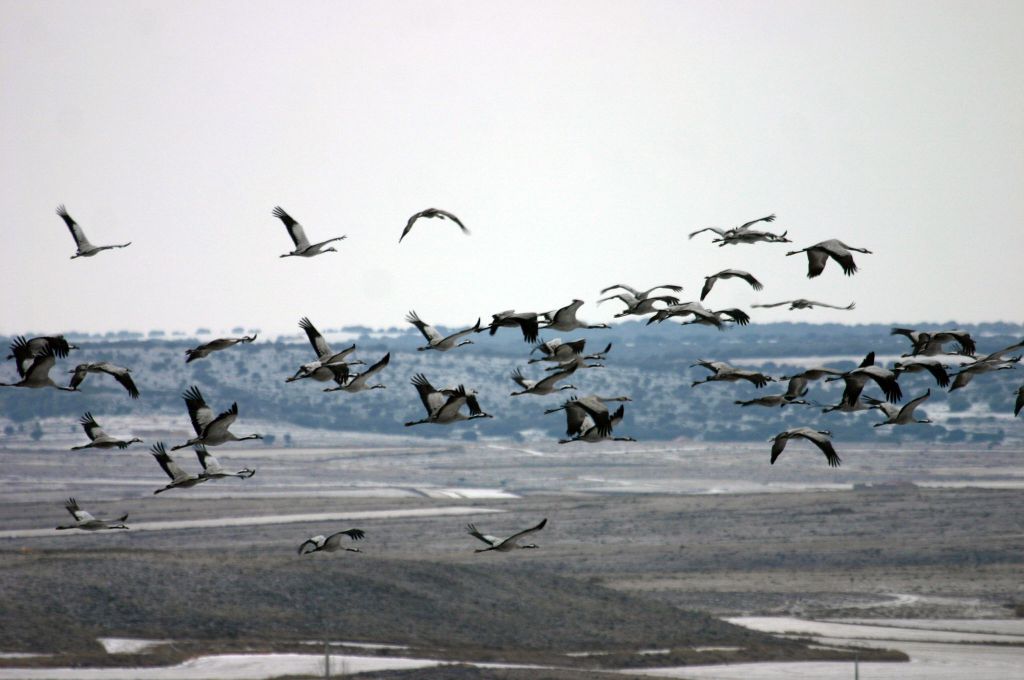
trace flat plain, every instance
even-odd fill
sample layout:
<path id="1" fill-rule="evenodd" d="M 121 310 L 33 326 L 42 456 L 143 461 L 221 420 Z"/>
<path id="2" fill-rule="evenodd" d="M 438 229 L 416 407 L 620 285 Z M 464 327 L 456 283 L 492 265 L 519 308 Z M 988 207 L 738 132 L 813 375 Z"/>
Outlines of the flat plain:
<path id="1" fill-rule="evenodd" d="M 584 446 L 424 443 L 374 438 L 332 449 L 220 448 L 223 463 L 259 469 L 251 480 L 229 479 L 153 496 L 164 482 L 145 449 L 112 452 L 0 451 L 3 474 L 0 510 L 0 651 L 45 654 L 38 657 L 0 658 L 0 666 L 161 665 L 213 652 L 311 651 L 306 642 L 323 638 L 405 646 L 402 655 L 480 662 L 533 663 L 595 669 L 750 661 L 849 658 L 851 651 L 819 649 L 803 640 L 768 635 L 723 621 L 732 616 L 891 619 L 1012 618 L 1024 597 L 1019 576 L 1024 562 L 1024 490 L 1012 473 L 1019 452 L 1010 448 L 843 450 L 844 467 L 830 471 L 816 451 L 795 447 L 769 467 L 766 446 L 683 443 Z M 53 532 L 67 517 L 61 502 L 70 494 L 97 516 L 129 515 L 130 532 Z M 531 538 L 541 547 L 509 553 L 474 553 L 481 545 L 464 531 L 470 521 L 489 534 L 506 535 L 546 518 L 549 525 Z M 360 552 L 295 554 L 305 537 L 354 527 L 367 531 Z M 107 654 L 96 640 L 102 636 L 170 640 L 174 643 L 137 654 Z M 902 654 L 864 648 L 861 659 L 904 659 Z"/>

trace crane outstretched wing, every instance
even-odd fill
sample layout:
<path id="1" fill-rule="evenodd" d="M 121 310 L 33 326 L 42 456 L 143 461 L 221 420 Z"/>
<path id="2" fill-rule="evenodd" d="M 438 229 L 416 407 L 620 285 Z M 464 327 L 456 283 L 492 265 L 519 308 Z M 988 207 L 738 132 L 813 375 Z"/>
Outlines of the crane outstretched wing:
<path id="1" fill-rule="evenodd" d="M 66 210 L 64 204 L 58 206 L 57 213 L 63 220 L 66 224 L 76 243 L 76 247 L 80 250 L 92 248 L 92 245 L 77 222 L 70 216 Z"/>
<path id="2" fill-rule="evenodd" d="M 296 250 L 303 250 L 309 247 L 310 243 L 304 232 L 304 228 L 278 205 L 273 210 L 273 215 L 281 220 L 284 224 L 295 246 Z"/>

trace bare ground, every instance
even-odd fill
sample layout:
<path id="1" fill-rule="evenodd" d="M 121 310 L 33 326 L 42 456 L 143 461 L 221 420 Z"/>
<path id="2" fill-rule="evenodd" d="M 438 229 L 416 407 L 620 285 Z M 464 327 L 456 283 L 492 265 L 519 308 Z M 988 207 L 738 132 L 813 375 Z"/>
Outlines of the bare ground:
<path id="1" fill-rule="evenodd" d="M 367 533 L 363 553 L 295 555 L 295 547 L 307 536 L 348 527 L 317 524 L 267 524 L 253 527 L 63 535 L 0 542 L 0 650 L 75 652 L 82 663 L 162 662 L 204 651 L 235 649 L 283 649 L 308 636 L 404 644 L 439 658 L 570 663 L 564 651 L 611 650 L 611 656 L 589 658 L 588 665 L 643 665 L 638 649 L 666 646 L 674 663 L 708 663 L 708 655 L 692 649 L 704 645 L 738 645 L 742 653 L 718 654 L 723 660 L 807 657 L 803 645 L 771 639 L 697 613 L 883 617 L 1012 617 L 1010 605 L 1024 600 L 1019 574 L 1024 562 L 1024 527 L 1019 509 L 1024 493 L 1016 490 L 907 490 L 897 491 L 850 491 L 708 496 L 644 495 L 536 495 L 513 500 L 357 499 L 191 499 L 186 495 L 139 499 L 133 513 L 143 519 L 287 514 L 308 511 L 395 509 L 459 504 L 507 511 L 467 518 L 489 533 L 508 533 L 548 516 L 549 526 L 535 537 L 541 548 L 507 554 L 477 553 L 460 517 L 382 518 L 358 523 Z M 173 652 L 115 658 L 98 651 L 93 638 L 100 635 L 180 639 Z M 52 504 L 0 502 L 7 527 L 39 526 L 38 516 L 53 516 Z M 117 514 L 119 503 L 95 503 L 94 514 Z M 22 658 L 4 665 L 26 665 Z"/>

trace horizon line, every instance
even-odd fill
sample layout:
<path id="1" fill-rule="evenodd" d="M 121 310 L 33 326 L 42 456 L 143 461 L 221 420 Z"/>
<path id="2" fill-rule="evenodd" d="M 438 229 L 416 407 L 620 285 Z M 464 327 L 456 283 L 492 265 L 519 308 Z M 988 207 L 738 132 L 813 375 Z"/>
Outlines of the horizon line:
<path id="1" fill-rule="evenodd" d="M 290 336 L 303 336 L 303 330 L 266 330 L 259 328 L 236 326 L 230 329 L 213 330 L 203 325 L 193 330 L 152 328 L 147 330 L 139 330 L 127 328 L 94 331 L 66 330 L 56 334 L 70 336 L 88 336 L 133 335 L 132 340 L 153 340 L 187 338 L 226 333 L 256 333 L 269 335 L 273 337 Z M 818 322 L 801 320 L 797 321 L 766 321 L 748 325 L 747 329 L 758 327 L 806 325 L 813 326 L 836 326 L 865 327 L 870 326 L 903 327 L 933 326 L 954 327 L 1010 326 L 1024 329 L 1024 322 L 1019 321 L 997 320 L 961 323 L 956 321 L 924 321 L 856 322 L 824 321 Z M 413 326 L 399 326 L 375 327 L 357 323 L 340 326 L 325 326 L 321 333 L 386 333 L 417 334 Z M 51 331 L 31 330 L 17 332 L 0 331 L 0 337 L 9 338 L 24 336 L 54 335 Z M 628 324 L 643 325 L 643 320 L 629 319 L 612 323 L 610 330 L 627 326 Z M 450 329 L 460 327 L 436 323 L 437 328 Z"/>

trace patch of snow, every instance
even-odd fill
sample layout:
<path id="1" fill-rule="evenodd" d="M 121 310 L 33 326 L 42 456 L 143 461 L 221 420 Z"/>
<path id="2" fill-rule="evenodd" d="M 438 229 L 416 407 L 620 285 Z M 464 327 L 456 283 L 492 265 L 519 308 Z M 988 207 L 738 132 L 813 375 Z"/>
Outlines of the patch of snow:
<path id="1" fill-rule="evenodd" d="M 899 619 L 838 618 L 822 620 L 833 623 L 842 623 L 883 627 L 919 629 L 935 631 L 954 631 L 984 634 L 998 634 L 1024 636 L 1024 619 Z M 960 598 L 941 598 L 960 602 Z M 927 598 L 928 602 L 933 599 Z"/>
<path id="2" fill-rule="evenodd" d="M 429 497 L 434 498 L 480 499 L 517 499 L 522 497 L 515 494 L 498 489 L 473 489 L 449 488 L 447 489 L 424 489 L 423 493 Z"/>
<path id="3" fill-rule="evenodd" d="M 870 625 L 806 620 L 793 617 L 733 617 L 725 619 L 732 623 L 763 632 L 781 634 L 791 634 L 834 638 L 897 641 L 941 642 L 948 643 L 973 642 L 997 642 L 1024 643 L 1024 634 L 957 632 L 918 628 L 901 628 L 876 624 Z M 1022 660 L 1024 660 L 1024 650 L 1022 650 Z"/>
<path id="4" fill-rule="evenodd" d="M 321 655 L 305 654 L 224 654 L 198 657 L 174 666 L 145 668 L 0 668 L 0 680 L 252 680 L 267 680 L 283 676 L 320 676 L 324 674 L 324 660 Z M 430 659 L 391 657 L 330 655 L 330 667 L 332 675 L 355 674 L 377 671 L 402 670 L 441 666 L 457 662 L 447 662 Z M 512 669 L 550 669 L 553 667 L 524 664 L 468 663 L 479 668 Z"/>
<path id="5" fill-rule="evenodd" d="M 157 646 L 170 643 L 170 640 L 154 640 L 108 637 L 96 638 L 108 654 L 129 654 L 142 652 Z"/>
<path id="6" fill-rule="evenodd" d="M 876 680 L 1001 680 L 1020 676 L 1020 668 L 1024 667 L 1024 647 L 1008 645 L 964 644 L 956 642 L 920 642 L 893 638 L 893 633 L 919 633 L 928 636 L 948 634 L 960 640 L 973 634 L 969 632 L 950 633 L 946 631 L 898 629 L 881 626 L 808 621 L 789 617 L 735 617 L 727 620 L 755 629 L 776 634 L 794 632 L 814 636 L 815 647 L 833 649 L 854 646 L 901 650 L 910 656 L 910 663 L 888 662 L 862 662 L 858 664 L 860 677 Z M 850 661 L 809 662 L 766 662 L 621 670 L 626 674 L 665 678 L 687 678 L 693 680 L 846 680 L 854 675 L 854 663 Z M 920 625 L 949 627 L 949 620 L 919 620 Z M 856 638 L 831 636 L 852 629 L 859 634 Z M 1001 641 L 1021 639 L 1015 635 L 994 635 Z M 889 636 L 875 639 L 865 639 L 874 634 Z"/>
<path id="7" fill-rule="evenodd" d="M 387 518 L 403 518 L 495 513 L 505 512 L 504 510 L 461 506 L 373 511 L 355 511 L 335 513 L 315 513 L 203 519 L 151 522 L 128 522 L 131 531 L 154 531 L 184 529 L 261 525 Z M 0 538 L 19 538 L 51 536 L 71 536 L 77 533 L 52 529 L 27 529 L 0 531 Z"/>
<path id="8" fill-rule="evenodd" d="M 715 651 L 730 652 L 741 651 L 744 647 L 734 646 L 701 646 L 697 647 L 693 647 L 693 650 L 699 652 L 710 652 Z"/>
<path id="9" fill-rule="evenodd" d="M 948 481 L 916 481 L 915 485 L 926 488 L 953 488 L 957 489 L 962 488 L 997 489 L 1019 489 L 1024 488 L 1024 481 L 1014 480 L 970 480 L 966 481 L 956 480 L 950 480 Z"/>
<path id="10" fill-rule="evenodd" d="M 361 648 L 370 649 L 386 649 L 403 650 L 411 648 L 407 645 L 378 643 L 350 642 L 346 641 L 328 641 L 329 646 L 340 646 Z M 305 645 L 316 645 L 321 646 L 324 644 L 322 640 L 306 640 L 299 643 Z"/>
<path id="11" fill-rule="evenodd" d="M 261 654 L 245 655 L 229 654 L 198 657 L 174 666 L 146 668 L 0 668 L 0 680 L 253 680 L 264 680 L 284 676 L 321 676 L 325 673 L 322 655 L 302 654 Z M 411 669 L 438 666 L 441 662 L 430 659 L 375 657 L 330 655 L 332 674 Z"/>
<path id="12" fill-rule="evenodd" d="M 503 446 L 495 444 L 487 444 L 487 448 L 501 450 L 515 451 L 528 454 L 529 455 L 537 457 L 547 457 L 549 454 L 532 449 L 520 447 Z"/>

